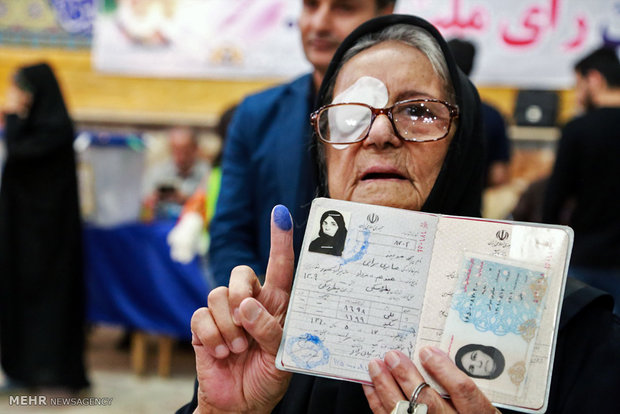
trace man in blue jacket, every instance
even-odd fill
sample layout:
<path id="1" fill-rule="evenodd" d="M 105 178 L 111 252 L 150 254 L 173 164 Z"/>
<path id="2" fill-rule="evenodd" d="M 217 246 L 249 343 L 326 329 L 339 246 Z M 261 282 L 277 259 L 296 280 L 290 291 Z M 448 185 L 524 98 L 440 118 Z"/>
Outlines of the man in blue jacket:
<path id="1" fill-rule="evenodd" d="M 333 55 L 342 40 L 361 23 L 377 15 L 392 13 L 395 0 L 304 0 L 299 25 L 305 55 L 314 68 L 312 72 L 290 82 L 248 97 L 238 107 L 228 130 L 222 165 L 222 183 L 215 214 L 210 226 L 211 243 L 209 253 L 212 274 L 218 285 L 228 285 L 230 272 L 236 265 L 244 264 L 253 268 L 257 275 L 265 275 L 270 245 L 270 211 L 278 203 L 288 207 L 293 217 L 295 253 L 299 253 L 311 201 L 315 196 L 316 177 L 309 149 L 312 134 L 309 117 L 317 89 Z"/>

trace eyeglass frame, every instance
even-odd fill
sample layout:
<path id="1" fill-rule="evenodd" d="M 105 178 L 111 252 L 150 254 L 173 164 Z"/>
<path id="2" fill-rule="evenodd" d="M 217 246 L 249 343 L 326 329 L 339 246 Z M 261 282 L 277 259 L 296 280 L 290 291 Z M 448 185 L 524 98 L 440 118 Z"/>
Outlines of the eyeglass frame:
<path id="1" fill-rule="evenodd" d="M 437 99 L 410 99 L 396 102 L 391 107 L 377 108 L 367 104 L 359 102 L 347 102 L 324 105 L 310 114 L 310 122 L 320 140 L 326 143 L 334 145 L 348 145 L 363 141 L 368 137 L 373 124 L 378 115 L 386 115 L 391 123 L 395 135 L 400 139 L 406 142 L 416 142 L 421 143 L 438 141 L 447 137 L 450 132 L 452 123 L 452 119 L 459 116 L 459 110 L 458 106 L 449 103 L 449 102 Z M 393 118 L 392 112 L 393 108 L 399 105 L 412 102 L 431 102 L 443 104 L 449 109 L 449 120 L 447 129 L 444 135 L 437 138 L 421 141 L 414 139 L 409 139 L 402 137 L 397 128 Z M 349 142 L 336 142 L 325 140 L 320 134 L 318 122 L 319 114 L 323 111 L 331 107 L 351 105 L 352 104 L 367 107 L 371 112 L 371 118 L 370 123 L 364 136 L 353 141 Z"/>

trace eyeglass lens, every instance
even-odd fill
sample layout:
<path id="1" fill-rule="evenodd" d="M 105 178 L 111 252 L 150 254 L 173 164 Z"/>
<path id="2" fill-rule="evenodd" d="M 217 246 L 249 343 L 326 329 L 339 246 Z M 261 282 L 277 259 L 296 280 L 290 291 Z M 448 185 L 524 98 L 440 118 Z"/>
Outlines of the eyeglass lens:
<path id="1" fill-rule="evenodd" d="M 450 122 L 450 111 L 447 106 L 439 102 L 404 102 L 396 105 L 392 108 L 392 119 L 399 135 L 405 140 L 422 141 L 433 140 L 443 137 L 447 132 Z M 354 104 L 343 104 L 329 107 L 320 112 L 318 116 L 319 133 L 324 140 L 335 143 L 349 143 L 361 140 L 366 136 L 371 125 L 372 115 L 372 110 L 364 105 Z"/>

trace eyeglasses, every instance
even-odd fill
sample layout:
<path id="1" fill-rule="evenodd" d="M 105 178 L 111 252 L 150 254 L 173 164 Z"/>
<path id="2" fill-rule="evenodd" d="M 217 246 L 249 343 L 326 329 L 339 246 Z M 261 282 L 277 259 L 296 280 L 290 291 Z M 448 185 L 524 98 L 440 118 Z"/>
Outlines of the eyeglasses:
<path id="1" fill-rule="evenodd" d="M 404 141 L 421 142 L 436 141 L 444 138 L 448 135 L 453 118 L 458 117 L 459 111 L 457 106 L 452 105 L 447 102 L 434 99 L 412 99 L 398 102 L 388 108 L 377 108 L 361 103 L 342 103 L 326 105 L 311 114 L 311 122 L 320 139 L 331 144 L 350 144 L 362 141 L 367 138 L 373 123 L 377 116 L 382 114 L 387 116 L 390 121 L 397 136 Z"/>

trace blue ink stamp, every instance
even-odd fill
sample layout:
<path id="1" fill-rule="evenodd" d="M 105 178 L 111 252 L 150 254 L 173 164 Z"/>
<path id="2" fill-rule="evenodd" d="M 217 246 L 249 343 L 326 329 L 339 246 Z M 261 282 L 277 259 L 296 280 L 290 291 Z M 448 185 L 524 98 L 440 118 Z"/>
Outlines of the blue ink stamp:
<path id="1" fill-rule="evenodd" d="M 307 333 L 297 337 L 291 338 L 287 341 L 286 349 L 287 353 L 291 358 L 297 367 L 304 369 L 311 369 L 321 365 L 327 364 L 330 355 L 329 351 L 318 337 L 309 333 Z"/>
<path id="2" fill-rule="evenodd" d="M 354 247 L 354 253 L 352 256 L 342 259 L 342 266 L 352 262 L 355 262 L 363 258 L 366 254 L 369 246 L 370 230 L 366 229 L 362 229 L 363 240 L 358 250 L 356 252 Z"/>
<path id="3" fill-rule="evenodd" d="M 459 319 L 463 322 L 471 324 L 480 332 L 491 332 L 499 337 L 510 333 L 518 335 L 527 340 L 533 336 L 539 322 L 548 286 L 548 281 L 544 272 L 517 264 L 470 256 L 463 261 L 459 277 L 458 288 L 453 297 L 451 307 L 458 312 Z"/>

